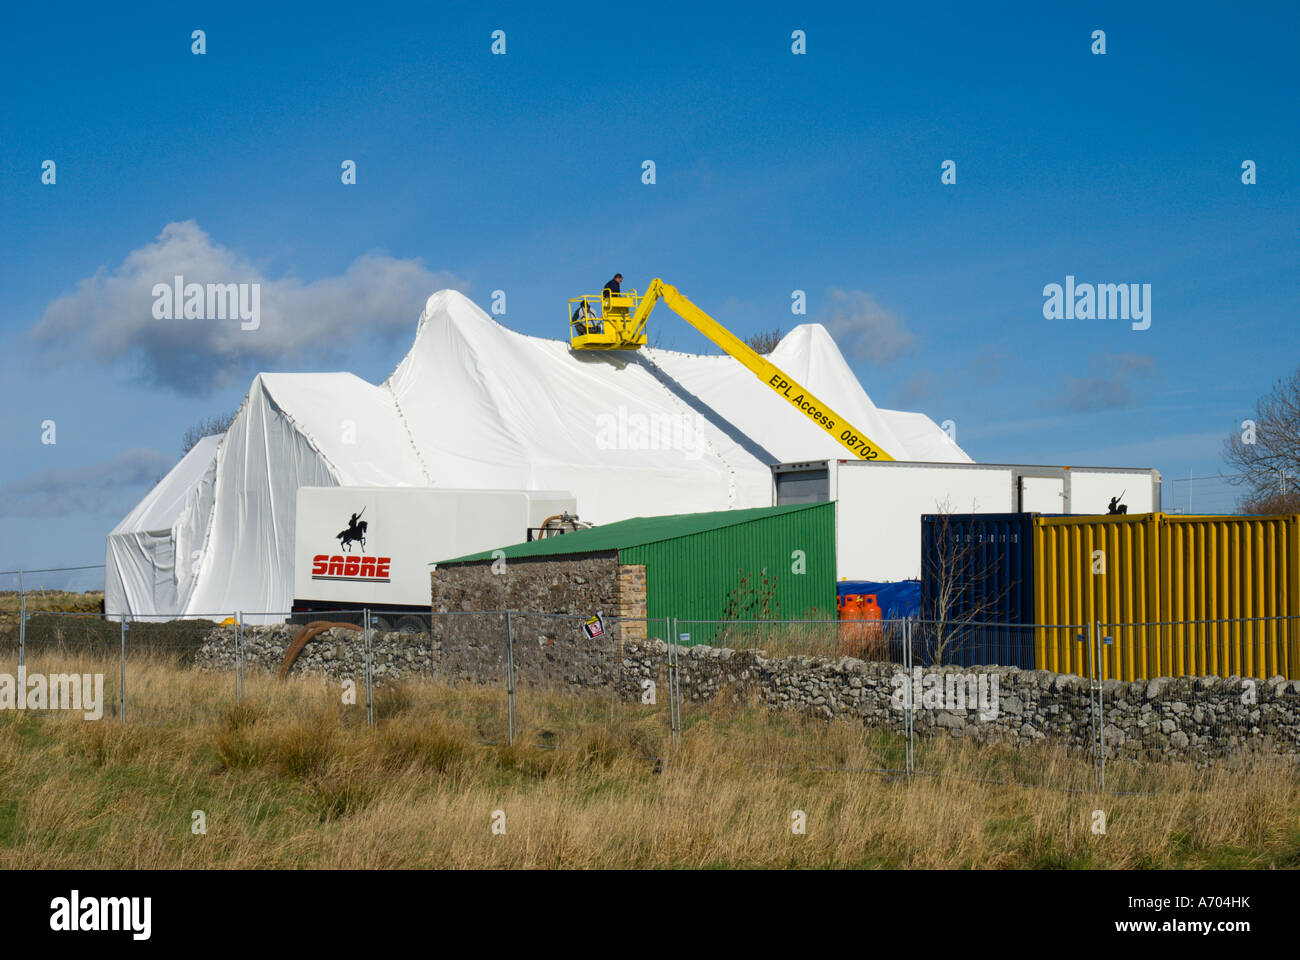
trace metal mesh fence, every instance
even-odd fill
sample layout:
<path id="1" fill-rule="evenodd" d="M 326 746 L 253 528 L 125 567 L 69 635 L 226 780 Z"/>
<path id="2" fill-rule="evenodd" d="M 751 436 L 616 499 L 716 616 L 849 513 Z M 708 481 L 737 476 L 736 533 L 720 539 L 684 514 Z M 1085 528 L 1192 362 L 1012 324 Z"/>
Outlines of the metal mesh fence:
<path id="1" fill-rule="evenodd" d="M 483 743 L 506 744 L 513 742 L 516 723 L 514 713 L 509 615 L 504 610 L 466 613 L 436 613 L 431 616 L 434 679 L 465 694 L 448 701 L 451 719 L 470 727 Z"/>
<path id="2" fill-rule="evenodd" d="M 177 620 L 169 618 L 142 618 L 130 621 L 109 619 L 101 614 L 38 610 L 19 614 L 0 636 L 0 659 L 6 672 L 24 676 L 31 691 L 49 690 L 69 676 L 88 678 L 84 691 L 103 691 L 97 715 L 144 723 L 183 722 L 214 714 L 213 701 L 196 690 L 193 684 L 181 685 L 174 682 L 174 668 L 197 666 L 199 650 L 216 624 L 209 620 Z M 49 709 L 60 709 L 49 696 Z"/>
<path id="3" fill-rule="evenodd" d="M 18 619 L 0 642 L 0 670 L 16 678 L 14 707 L 36 716 L 45 716 L 49 711 L 70 710 L 83 713 L 88 719 L 122 717 L 124 658 L 121 653 L 122 632 L 119 625 L 106 623 L 97 615 L 65 614 L 42 612 Z"/>
<path id="4" fill-rule="evenodd" d="M 1102 624 L 1100 672 L 1102 679 L 1129 680 L 1189 676 L 1249 677 L 1263 680 L 1275 676 L 1300 680 L 1300 617 L 1278 617 Z"/>
<path id="5" fill-rule="evenodd" d="M 402 685 L 424 684 L 420 694 L 484 743 L 557 750 L 600 750 L 594 738 L 616 734 L 658 764 L 691 737 L 765 738 L 747 746 L 764 764 L 943 776 L 1068 789 L 1145 790 L 1153 766 L 1185 763 L 1197 767 L 1244 754 L 1296 754 L 1300 731 L 1300 617 L 1058 625 L 922 620 L 691 620 L 606 617 L 595 636 L 582 616 L 513 611 L 421 612 L 360 608 L 323 614 L 240 612 L 179 620 L 160 616 L 113 620 L 97 612 L 45 611 L 21 594 L 0 624 L 0 673 L 45 677 L 43 693 L 30 702 L 33 716 L 72 706 L 77 692 L 88 715 L 150 725 L 208 721 L 242 704 L 270 711 L 316 697 L 341 704 L 350 722 L 381 723 L 411 694 Z M 275 684 L 276 677 L 305 677 L 309 684 Z M 196 671 L 181 683 L 177 667 Z"/>
<path id="6" fill-rule="evenodd" d="M 748 749 L 764 765 L 900 774 L 906 772 L 906 714 L 891 703 L 890 692 L 903 668 L 909 625 L 905 620 L 676 620 L 672 677 L 681 736 L 714 736 L 730 740 L 751 739 Z M 696 642 L 701 634 L 715 641 L 709 645 Z M 756 726 L 752 720 L 761 715 L 765 723 Z M 827 726 L 829 720 L 849 721 Z M 820 732 L 808 737 L 810 727 Z"/>
<path id="7" fill-rule="evenodd" d="M 1104 694 L 1099 703 L 1099 773 L 1109 790 L 1126 790 L 1142 779 L 1142 772 L 1158 764 L 1183 763 L 1205 768 L 1211 763 L 1293 751 L 1300 742 L 1300 714 L 1297 710 L 1299 618 L 1266 618 L 1112 624 L 1096 624 L 1097 669 Z"/>
<path id="8" fill-rule="evenodd" d="M 912 624 L 904 699 L 909 716 L 908 740 L 912 773 L 964 777 L 974 781 L 1085 790 L 1097 779 L 1095 755 L 1099 727 L 1096 721 L 1099 689 L 1087 665 L 1093 648 L 1091 629 L 1086 625 L 1011 624 L 975 621 L 916 620 Z M 1038 671 L 1044 660 L 1063 650 L 1083 666 L 1079 679 L 1064 683 Z"/>
<path id="9" fill-rule="evenodd" d="M 648 763 L 663 763 L 671 736 L 671 710 L 665 621 L 642 618 L 604 617 L 594 626 L 583 616 L 518 612 L 510 614 L 508 627 L 516 743 L 527 747 L 598 752 L 605 748 L 601 738 L 617 737 L 624 748 L 639 752 Z"/>

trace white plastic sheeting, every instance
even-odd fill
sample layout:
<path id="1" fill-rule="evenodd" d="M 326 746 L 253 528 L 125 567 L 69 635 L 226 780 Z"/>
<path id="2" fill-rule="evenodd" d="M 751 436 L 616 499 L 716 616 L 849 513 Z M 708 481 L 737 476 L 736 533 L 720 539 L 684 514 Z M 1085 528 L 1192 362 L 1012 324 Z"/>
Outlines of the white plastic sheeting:
<path id="1" fill-rule="evenodd" d="M 138 616 L 173 615 L 184 609 L 195 581 L 196 566 L 207 530 L 213 499 L 212 493 L 221 434 L 202 438 L 110 533 L 107 539 L 105 574 L 105 609 L 110 612 L 131 612 Z"/>
<path id="2" fill-rule="evenodd" d="M 937 429 L 934 421 L 924 414 L 881 409 L 881 413 L 889 424 L 895 435 L 908 451 L 908 460 L 928 462 L 952 462 L 967 463 L 972 461 L 956 444 L 955 439 L 942 429 Z"/>
<path id="3" fill-rule="evenodd" d="M 502 327 L 463 295 L 447 290 L 431 295 L 419 320 L 415 342 L 387 382 L 376 386 L 347 373 L 259 375 L 215 454 L 210 481 L 192 480 L 192 498 L 209 500 L 193 583 L 176 580 L 173 609 L 165 612 L 167 567 L 141 543 L 109 550 L 109 579 L 123 583 L 105 598 L 109 614 L 152 611 L 198 616 L 287 613 L 291 605 L 295 498 L 298 486 L 437 486 L 471 489 L 571 490 L 584 520 L 601 524 L 634 516 L 766 506 L 771 500 L 771 463 L 844 457 L 849 453 L 731 357 L 691 355 L 647 348 L 633 352 L 571 352 L 566 342 L 525 336 Z M 897 458 L 971 462 L 928 417 L 876 409 L 823 326 L 799 325 L 780 342 L 770 358 Z M 197 506 L 177 513 L 177 522 L 192 524 L 203 514 Z M 155 490 L 113 533 L 118 534 L 159 491 Z M 189 456 L 160 486 L 182 471 Z"/>

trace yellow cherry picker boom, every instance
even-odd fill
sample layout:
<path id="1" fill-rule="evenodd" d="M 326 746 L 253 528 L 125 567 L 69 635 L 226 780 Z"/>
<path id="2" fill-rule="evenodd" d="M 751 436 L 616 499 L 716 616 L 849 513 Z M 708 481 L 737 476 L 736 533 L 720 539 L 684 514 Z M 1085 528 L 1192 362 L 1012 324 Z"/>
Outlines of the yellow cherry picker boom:
<path id="1" fill-rule="evenodd" d="M 570 343 L 573 350 L 636 350 L 647 343 L 646 324 L 653 307 L 661 300 L 724 351 L 741 363 L 778 394 L 860 459 L 871 461 L 893 461 L 893 457 L 863 433 L 764 357 L 755 351 L 671 286 L 656 277 L 642 296 L 635 292 L 614 293 L 607 289 L 600 295 L 586 295 L 570 299 Z"/>

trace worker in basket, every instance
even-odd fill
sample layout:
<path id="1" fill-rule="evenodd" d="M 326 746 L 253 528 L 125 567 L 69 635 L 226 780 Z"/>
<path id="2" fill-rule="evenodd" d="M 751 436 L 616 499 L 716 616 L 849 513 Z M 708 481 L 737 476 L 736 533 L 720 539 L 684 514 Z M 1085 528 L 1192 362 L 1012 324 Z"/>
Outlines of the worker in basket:
<path id="1" fill-rule="evenodd" d="M 571 319 L 579 335 L 603 332 L 603 324 L 600 318 L 595 316 L 588 302 L 584 298 L 575 310 Z M 621 293 L 621 283 L 624 276 L 620 273 L 616 273 L 613 278 L 606 283 L 602 290 L 602 298 L 607 304 L 609 295 Z"/>
<path id="2" fill-rule="evenodd" d="M 600 320 L 596 316 L 587 300 L 581 299 L 571 318 L 576 334 L 583 335 L 593 332 L 600 332 Z"/>

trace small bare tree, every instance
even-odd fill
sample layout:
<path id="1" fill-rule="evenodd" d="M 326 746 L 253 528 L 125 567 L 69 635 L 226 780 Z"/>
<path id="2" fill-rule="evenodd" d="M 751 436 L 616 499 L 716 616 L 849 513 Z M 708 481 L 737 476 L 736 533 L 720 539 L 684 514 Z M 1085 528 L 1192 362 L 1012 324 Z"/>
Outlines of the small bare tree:
<path id="1" fill-rule="evenodd" d="M 778 327 L 770 330 L 757 332 L 745 338 L 744 342 L 752 349 L 761 355 L 770 354 L 780 342 L 783 336 L 782 332 Z"/>
<path id="2" fill-rule="evenodd" d="M 987 636 L 991 630 L 995 636 L 1004 630 L 1016 641 L 1014 628 L 985 626 L 997 613 L 1013 586 L 1008 582 L 989 588 L 992 571 L 981 567 L 973 535 L 954 520 L 950 499 L 945 499 L 938 507 L 936 524 L 931 533 L 934 543 L 933 551 L 923 556 L 923 590 L 918 647 L 921 654 L 931 664 L 940 665 L 953 654 L 955 648 L 977 632 Z"/>
<path id="3" fill-rule="evenodd" d="M 780 604 L 776 599 L 777 583 L 775 577 L 769 576 L 764 567 L 756 583 L 751 584 L 751 577 L 742 570 L 738 570 L 739 578 L 738 585 L 729 592 L 722 616 L 723 620 L 761 620 L 772 619 L 778 616 Z"/>
<path id="4" fill-rule="evenodd" d="M 1300 367 L 1288 377 L 1278 380 L 1270 392 L 1258 401 L 1254 417 L 1244 422 L 1240 431 L 1234 433 L 1225 441 L 1224 458 L 1238 473 L 1228 481 L 1247 489 L 1237 504 L 1242 512 L 1256 514 L 1300 512 Z"/>
<path id="5" fill-rule="evenodd" d="M 201 440 L 208 436 L 226 432 L 238 413 L 238 409 L 227 414 L 215 416 L 204 419 L 187 429 L 183 436 L 181 456 L 186 454 Z"/>
<path id="6" fill-rule="evenodd" d="M 780 615 L 780 602 L 776 599 L 777 581 L 764 567 L 755 583 L 743 569 L 738 570 L 738 583 L 728 593 L 720 619 L 729 622 L 722 628 L 720 642 L 736 642 L 747 635 L 756 636 L 767 635 L 768 631 L 747 622 L 778 619 Z"/>
<path id="7" fill-rule="evenodd" d="M 653 349 L 669 351 L 675 350 L 675 341 L 671 341 L 666 338 L 664 332 L 664 325 L 661 324 L 656 326 L 654 332 L 649 338 L 648 346 Z"/>

